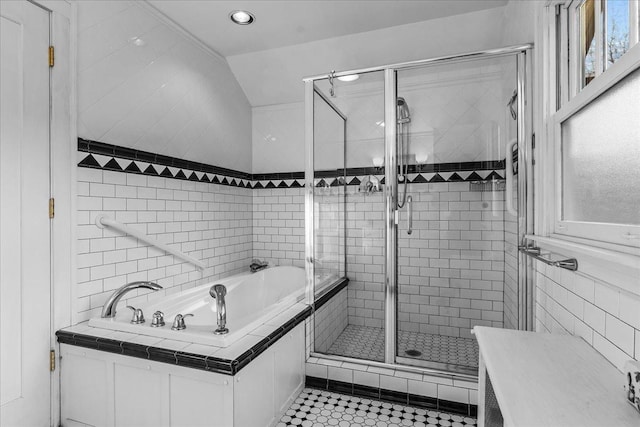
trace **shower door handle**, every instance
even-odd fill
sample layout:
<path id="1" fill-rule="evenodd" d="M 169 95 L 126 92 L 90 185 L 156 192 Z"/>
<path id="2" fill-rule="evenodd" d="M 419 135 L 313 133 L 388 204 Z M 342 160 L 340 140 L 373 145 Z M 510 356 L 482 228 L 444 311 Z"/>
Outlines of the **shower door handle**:
<path id="1" fill-rule="evenodd" d="M 407 234 L 411 235 L 413 230 L 412 231 L 413 225 L 413 217 L 412 200 L 412 196 L 408 196 L 407 199 Z"/>
<path id="2" fill-rule="evenodd" d="M 508 213 L 514 217 L 518 217 L 518 211 L 514 208 L 513 203 L 513 194 L 512 196 L 514 179 L 515 177 L 513 167 L 513 151 L 514 147 L 517 147 L 517 139 L 507 144 L 506 155 L 505 186 L 505 194 L 506 208 Z"/>

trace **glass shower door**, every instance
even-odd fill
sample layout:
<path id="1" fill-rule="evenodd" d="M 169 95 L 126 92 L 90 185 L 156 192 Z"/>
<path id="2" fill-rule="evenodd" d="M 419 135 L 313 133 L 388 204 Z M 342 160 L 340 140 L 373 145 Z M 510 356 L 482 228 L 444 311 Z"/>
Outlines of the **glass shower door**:
<path id="1" fill-rule="evenodd" d="M 398 167 L 397 201 L 401 206 L 397 230 L 396 362 L 463 373 L 477 372 L 478 356 L 477 344 L 470 332 L 475 325 L 517 328 L 518 275 L 517 248 L 516 175 L 506 167 L 517 139 L 516 105 L 509 105 L 517 85 L 515 55 L 397 70 L 396 128 Z M 410 234 L 408 211 L 413 211 Z"/>

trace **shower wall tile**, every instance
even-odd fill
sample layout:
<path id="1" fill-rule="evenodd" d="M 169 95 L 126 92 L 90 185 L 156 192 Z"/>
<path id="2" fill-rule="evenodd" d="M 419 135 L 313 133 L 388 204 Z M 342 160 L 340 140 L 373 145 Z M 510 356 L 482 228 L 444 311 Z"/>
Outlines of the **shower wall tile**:
<path id="1" fill-rule="evenodd" d="M 315 313 L 315 322 L 314 345 L 315 347 L 313 351 L 322 353 L 326 353 L 336 339 L 344 330 L 348 324 L 347 307 L 347 288 L 345 287 L 340 291 L 319 309 Z"/>
<path id="2" fill-rule="evenodd" d="M 535 314 L 537 331 L 567 334 L 579 336 L 599 352 L 621 371 L 625 362 L 630 359 L 640 360 L 640 297 L 627 292 L 607 283 L 596 281 L 579 273 L 548 266 L 540 262 L 535 262 L 536 300 Z"/>
<path id="3" fill-rule="evenodd" d="M 406 231 L 406 209 L 402 209 L 399 221 L 398 248 L 398 325 L 400 330 L 470 338 L 470 329 L 476 325 L 503 327 L 504 303 L 503 299 L 505 260 L 505 233 L 504 192 L 473 192 L 468 182 L 445 183 L 411 184 L 408 190 L 413 198 L 413 233 L 409 236 Z M 349 324 L 378 327 L 384 327 L 384 222 L 383 218 L 384 202 L 382 193 L 366 195 L 354 191 L 347 194 L 347 263 L 350 277 L 349 292 Z"/>
<path id="4" fill-rule="evenodd" d="M 252 257 L 252 197 L 250 189 L 161 177 L 79 167 L 77 171 L 78 193 L 77 238 L 77 279 L 75 309 L 77 322 L 99 315 L 102 306 L 112 291 L 128 282 L 136 280 L 153 280 L 165 289 L 151 294 L 143 292 L 129 294 L 125 304 L 135 305 L 150 298 L 172 293 L 246 270 Z M 207 267 L 201 272 L 191 265 L 131 237 L 107 228 L 101 229 L 95 225 L 95 217 L 104 214 L 204 262 Z"/>

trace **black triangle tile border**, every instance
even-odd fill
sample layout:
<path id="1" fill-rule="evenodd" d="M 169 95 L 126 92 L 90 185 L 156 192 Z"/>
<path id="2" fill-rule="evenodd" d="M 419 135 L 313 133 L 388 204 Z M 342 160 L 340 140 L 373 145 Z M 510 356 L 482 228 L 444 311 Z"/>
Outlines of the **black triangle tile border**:
<path id="1" fill-rule="evenodd" d="M 254 174 L 191 161 L 80 138 L 78 138 L 78 152 L 89 153 L 78 163 L 78 167 L 97 169 L 154 176 L 251 189 L 272 189 L 305 188 L 305 172 L 268 173 Z M 506 160 L 498 161 L 482 161 L 417 165 L 408 165 L 408 173 L 417 175 L 408 184 L 447 183 L 504 180 Z M 315 171 L 316 186 L 332 187 L 341 186 L 346 180 L 347 186 L 357 186 L 361 184 L 361 177 L 371 175 L 381 177 L 381 184 L 384 184 L 384 167 L 366 167 L 319 171 Z M 95 159 L 94 154 L 106 156 L 110 159 L 103 166 Z M 453 172 L 446 180 L 439 172 Z M 138 162 L 150 163 L 143 171 Z M 486 178 L 482 178 L 478 171 L 485 171 Z M 125 169 L 120 165 L 127 163 L 122 161 L 130 160 Z M 465 179 L 461 173 L 466 172 L 470 174 Z M 434 174 L 429 180 L 424 174 Z M 177 169 L 176 173 L 171 172 L 170 167 Z M 202 173 L 200 179 L 196 172 Z"/>

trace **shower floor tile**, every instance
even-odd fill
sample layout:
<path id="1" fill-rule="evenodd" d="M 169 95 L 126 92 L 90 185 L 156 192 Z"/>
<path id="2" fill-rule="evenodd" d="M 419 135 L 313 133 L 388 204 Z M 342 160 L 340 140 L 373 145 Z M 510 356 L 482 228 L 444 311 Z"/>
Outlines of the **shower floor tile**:
<path id="1" fill-rule="evenodd" d="M 465 427 L 475 426 L 477 421 L 473 418 L 450 414 L 443 412 L 426 410 L 407 406 L 312 389 L 305 388 L 294 402 L 281 418 L 276 427 L 294 426 L 313 427 L 335 426 L 344 427 L 354 427 L 375 426 L 379 427 L 420 426 L 438 427 L 442 426 Z"/>
<path id="2" fill-rule="evenodd" d="M 398 356 L 421 360 L 477 368 L 479 355 L 477 343 L 474 339 L 404 331 L 398 331 Z M 378 328 L 352 325 L 348 325 L 328 350 L 328 354 L 379 361 L 384 361 L 384 329 Z"/>

